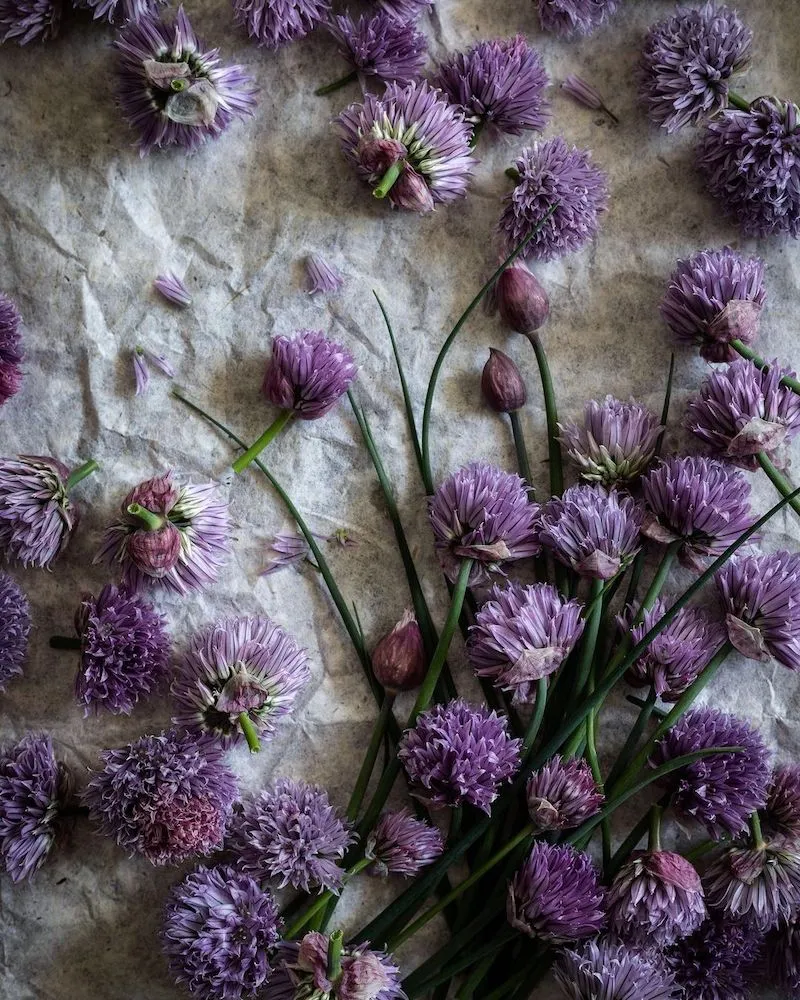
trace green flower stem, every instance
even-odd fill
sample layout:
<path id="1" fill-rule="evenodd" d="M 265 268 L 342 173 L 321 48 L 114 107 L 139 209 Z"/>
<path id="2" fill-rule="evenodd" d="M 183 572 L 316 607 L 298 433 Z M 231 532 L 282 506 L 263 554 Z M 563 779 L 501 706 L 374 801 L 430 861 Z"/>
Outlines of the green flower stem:
<path id="1" fill-rule="evenodd" d="M 648 808 L 640 819 L 634 826 L 603 870 L 604 880 L 610 884 L 613 878 L 635 848 L 648 833 L 650 821 L 650 809 Z M 664 796 L 664 803 L 668 800 L 669 796 Z"/>
<path id="2" fill-rule="evenodd" d="M 523 430 L 520 419 L 520 410 L 515 410 L 508 413 L 510 421 L 517 460 L 519 474 L 531 488 L 531 498 L 535 500 L 535 490 Z"/>
<path id="3" fill-rule="evenodd" d="M 575 683 L 570 696 L 574 698 L 579 698 L 583 692 L 588 682 L 592 666 L 596 644 L 603 612 L 602 597 L 604 586 L 604 580 L 593 579 L 591 583 L 590 604 L 590 610 L 585 617 L 586 623 L 582 639 Z"/>
<path id="4" fill-rule="evenodd" d="M 507 980 L 499 987 L 484 995 L 480 1000 L 508 1000 L 516 989 L 526 983 L 527 978 L 531 970 L 527 967 L 517 972 Z M 459 993 L 459 1000 L 461 1000 L 461 996 Z M 538 955 L 536 961 L 538 964 Z"/>
<path id="5" fill-rule="evenodd" d="M 662 809 L 658 804 L 654 804 L 650 810 L 649 832 L 648 839 L 648 851 L 661 851 L 661 827 Z"/>
<path id="6" fill-rule="evenodd" d="M 540 337 L 535 332 L 527 335 L 533 348 L 539 370 L 545 409 L 548 440 L 548 448 L 551 495 L 560 496 L 563 491 L 563 478 L 561 446 L 558 437 L 558 417 L 556 400 L 552 378 L 546 353 Z"/>
<path id="7" fill-rule="evenodd" d="M 354 822 L 358 815 L 383 742 L 389 720 L 391 716 L 395 698 L 395 694 L 387 692 L 382 702 L 360 770 L 347 807 L 346 816 L 350 822 Z"/>
<path id="8" fill-rule="evenodd" d="M 50 637 L 49 644 L 50 648 L 58 650 L 79 651 L 82 647 L 82 643 L 81 639 L 75 636 L 65 636 L 55 635 Z"/>
<path id="9" fill-rule="evenodd" d="M 332 895 L 329 891 L 320 895 L 309 908 L 303 911 L 300 915 L 284 932 L 284 939 L 289 940 L 296 938 L 308 925 L 314 918 L 324 910 L 330 901 Z M 345 873 L 344 883 L 346 884 L 356 875 L 372 864 L 372 858 L 364 857 L 348 869 Z"/>
<path id="10" fill-rule="evenodd" d="M 131 503 L 126 508 L 127 513 L 139 520 L 146 531 L 158 531 L 164 526 L 167 520 L 164 516 L 156 514 L 137 503 Z"/>
<path id="11" fill-rule="evenodd" d="M 646 699 L 641 706 L 637 719 L 628 736 L 626 741 L 608 775 L 608 785 L 613 785 L 624 769 L 627 762 L 635 752 L 653 714 L 657 697 L 655 690 L 652 685 Z"/>
<path id="12" fill-rule="evenodd" d="M 358 81 L 358 70 L 353 71 L 331 83 L 318 88 L 313 92 L 317 96 L 323 96 L 334 92 L 346 86 L 352 82 Z"/>
<path id="13" fill-rule="evenodd" d="M 522 178 L 520 172 L 516 168 L 512 167 L 507 167 L 504 174 L 516 184 L 520 182 Z"/>
<path id="14" fill-rule="evenodd" d="M 668 545 L 664 552 L 661 560 L 642 601 L 633 624 L 637 625 L 641 623 L 644 618 L 646 612 L 652 609 L 664 586 L 675 558 L 683 543 L 683 539 L 677 539 Z"/>
<path id="15" fill-rule="evenodd" d="M 99 463 L 92 459 L 84 463 L 70 472 L 65 485 L 66 491 L 69 493 L 77 484 L 100 468 Z"/>
<path id="16" fill-rule="evenodd" d="M 405 160 L 398 160 L 389 167 L 378 184 L 373 190 L 373 196 L 377 199 L 384 199 L 399 178 L 405 167 Z"/>
<path id="17" fill-rule="evenodd" d="M 238 722 L 251 753 L 256 753 L 260 751 L 261 747 L 258 732 L 247 711 L 242 711 L 238 717 Z"/>
<path id="18" fill-rule="evenodd" d="M 750 103 L 738 94 L 730 90 L 728 92 L 728 105 L 739 110 L 748 112 L 752 109 Z"/>
<path id="19" fill-rule="evenodd" d="M 522 744 L 521 753 L 523 760 L 529 756 L 539 732 L 543 721 L 548 698 L 548 678 L 542 677 L 537 682 L 536 698 L 533 711 Z"/>
<path id="20" fill-rule="evenodd" d="M 767 454 L 763 451 L 758 453 L 757 459 L 762 469 L 775 487 L 780 496 L 787 497 L 793 492 L 794 488 L 790 482 L 772 462 Z M 795 512 L 800 515 L 800 498 L 790 501 L 790 505 Z"/>
<path id="21" fill-rule="evenodd" d="M 757 850 L 763 850 L 766 846 L 761 827 L 760 819 L 757 812 L 753 812 L 750 817 L 749 822 L 753 847 Z"/>
<path id="22" fill-rule="evenodd" d="M 475 968 L 460 989 L 457 995 L 457 1000 L 471 1000 L 474 993 L 480 984 L 485 978 L 494 962 L 494 956 L 490 955 L 477 964 Z"/>
<path id="23" fill-rule="evenodd" d="M 599 791 L 604 792 L 604 783 L 598 757 L 596 739 L 596 713 L 591 711 L 586 720 L 586 758 L 588 762 L 596 785 Z M 611 830 L 609 821 L 606 817 L 601 824 L 602 854 L 604 866 L 610 860 L 611 850 Z"/>
<path id="24" fill-rule="evenodd" d="M 730 346 L 735 350 L 743 357 L 753 362 L 757 368 L 766 371 L 769 369 L 768 363 L 740 340 L 736 339 L 731 342 Z M 781 379 L 781 383 L 797 394 L 800 394 L 800 380 L 787 375 Z"/>
<path id="25" fill-rule="evenodd" d="M 460 955 L 443 966 L 436 972 L 426 978 L 417 975 L 418 969 L 405 979 L 402 984 L 403 989 L 407 996 L 411 1000 L 428 992 L 440 983 L 445 982 L 461 972 L 487 957 L 493 956 L 516 938 L 519 932 L 510 927 L 506 927 L 482 946 L 463 949 Z"/>
<path id="26" fill-rule="evenodd" d="M 341 930 L 337 930 L 332 933 L 329 939 L 327 962 L 326 977 L 330 982 L 336 982 L 340 976 L 342 971 L 341 961 L 343 945 L 343 935 Z"/>
<path id="27" fill-rule="evenodd" d="M 232 467 L 235 474 L 240 475 L 279 434 L 294 416 L 294 411 L 286 409 L 281 411 L 274 421 L 254 443 L 240 456 L 234 462 Z"/>
<path id="28" fill-rule="evenodd" d="M 485 125 L 485 119 L 482 118 L 473 124 L 473 128 L 472 135 L 470 139 L 470 147 L 473 148 L 476 146 Z"/>
<path id="29" fill-rule="evenodd" d="M 686 860 L 693 863 L 706 855 L 719 848 L 721 841 L 709 840 L 705 840 L 684 853 Z"/>
<path id="30" fill-rule="evenodd" d="M 675 355 L 673 351 L 670 356 L 670 363 L 665 393 L 660 422 L 663 428 L 658 438 L 655 450 L 655 456 L 659 457 L 662 449 L 664 437 L 668 423 L 672 393 L 675 363 Z"/>

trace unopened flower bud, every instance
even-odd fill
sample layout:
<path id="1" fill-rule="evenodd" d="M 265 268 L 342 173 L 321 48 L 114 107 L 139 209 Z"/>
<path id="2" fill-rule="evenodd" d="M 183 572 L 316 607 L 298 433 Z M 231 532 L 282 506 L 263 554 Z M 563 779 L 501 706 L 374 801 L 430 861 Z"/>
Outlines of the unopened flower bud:
<path id="1" fill-rule="evenodd" d="M 389 192 L 389 199 L 394 207 L 423 214 L 434 210 L 434 200 L 428 184 L 420 174 L 407 164 L 402 173 Z"/>
<path id="2" fill-rule="evenodd" d="M 398 140 L 369 138 L 362 141 L 358 150 L 359 160 L 364 169 L 371 174 L 383 174 L 395 163 L 404 158 L 408 152 L 406 146 Z"/>
<path id="3" fill-rule="evenodd" d="M 517 332 L 526 336 L 538 330 L 546 321 L 549 315 L 549 300 L 546 292 L 535 276 L 524 263 L 517 261 L 506 268 L 497 282 L 495 295 L 499 314 L 506 325 Z"/>
<path id="4" fill-rule="evenodd" d="M 424 648 L 420 628 L 413 613 L 408 609 L 391 631 L 379 641 L 373 652 L 372 661 L 375 677 L 387 691 L 393 692 L 410 690 L 419 686 L 424 678 L 426 670 Z"/>
<path id="5" fill-rule="evenodd" d="M 514 361 L 503 352 L 490 347 L 490 355 L 483 369 L 481 381 L 481 387 L 484 397 L 490 408 L 499 413 L 509 413 L 519 409 L 525 405 L 527 398 L 526 388 L 518 368 Z"/>
<path id="6" fill-rule="evenodd" d="M 177 563 L 181 549 L 181 532 L 170 522 L 165 520 L 163 526 L 157 530 L 136 530 L 130 535 L 127 546 L 128 556 L 142 572 L 153 578 L 160 579 L 170 572 Z"/>

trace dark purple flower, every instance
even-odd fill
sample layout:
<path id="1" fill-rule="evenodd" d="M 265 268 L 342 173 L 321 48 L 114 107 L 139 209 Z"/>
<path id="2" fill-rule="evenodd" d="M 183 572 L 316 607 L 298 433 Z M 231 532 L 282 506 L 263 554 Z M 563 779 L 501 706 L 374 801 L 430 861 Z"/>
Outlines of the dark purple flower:
<path id="1" fill-rule="evenodd" d="M 705 827 L 711 837 L 717 838 L 726 833 L 737 835 L 746 829 L 750 814 L 765 806 L 771 773 L 770 753 L 759 732 L 744 721 L 712 708 L 697 708 L 686 713 L 665 735 L 656 747 L 650 759 L 651 766 L 655 767 L 685 755 L 712 748 L 731 747 L 742 748 L 737 752 L 711 754 L 668 774 L 660 783 L 672 793 L 672 806 L 683 819 L 694 819 Z"/>
<path id="2" fill-rule="evenodd" d="M 87 595 L 76 612 L 75 625 L 81 644 L 80 664 L 75 683 L 76 698 L 87 716 L 94 710 L 103 708 L 114 714 L 130 714 L 137 702 L 151 694 L 163 684 L 170 672 L 171 643 L 164 618 L 143 598 L 113 585 L 106 585 L 97 597 Z"/>
<path id="3" fill-rule="evenodd" d="M 539 16 L 542 29 L 563 37 L 579 34 L 584 35 L 591 34 L 611 17 L 619 6 L 620 0 L 537 0 Z"/>
<path id="4" fill-rule="evenodd" d="M 603 938 L 585 943 L 579 951 L 563 949 L 554 968 L 555 979 L 563 996 L 569 1000 L 673 1000 L 676 996 L 672 975 L 666 970 L 656 956 Z M 692 1000 L 699 999 L 692 994 Z"/>
<path id="5" fill-rule="evenodd" d="M 512 778 L 518 769 L 520 741 L 509 736 L 507 720 L 483 706 L 471 706 L 459 698 L 443 705 L 437 705 L 418 717 L 413 728 L 404 733 L 398 748 L 398 755 L 411 784 L 413 795 L 436 806 L 458 807 L 470 803 L 488 814 L 501 785 Z"/>
<path id="6" fill-rule="evenodd" d="M 794 914 L 790 919 L 781 923 L 767 935 L 765 945 L 765 962 L 768 982 L 784 991 L 786 996 L 794 998 L 800 993 L 800 928 L 798 924 L 798 914 Z"/>
<path id="7" fill-rule="evenodd" d="M 800 853 L 788 845 L 762 844 L 758 846 L 731 847 L 722 852 L 711 864 L 703 878 L 709 907 L 724 914 L 730 919 L 742 919 L 765 931 L 775 926 L 781 919 L 785 920 L 795 915 L 800 901 Z"/>
<path id="8" fill-rule="evenodd" d="M 726 110 L 708 123 L 699 145 L 698 163 L 710 192 L 720 203 L 725 212 L 736 217 L 746 235 L 765 236 L 778 233 L 787 233 L 795 238 L 800 236 L 800 113 L 796 104 L 771 97 L 761 97 L 752 102 L 750 111 Z"/>
<path id="9" fill-rule="evenodd" d="M 166 300 L 175 305 L 185 308 L 191 305 L 192 298 L 184 282 L 172 271 L 167 271 L 163 275 L 159 275 L 153 282 L 155 288 Z"/>
<path id="10" fill-rule="evenodd" d="M 22 347 L 22 340 L 19 329 L 21 318 L 14 302 L 6 294 L 0 293 L 0 407 L 21 389 L 23 374 L 20 366 L 24 358 Z M 0 33 L 3 25 L 2 0 L 0 0 Z M 0 36 L 0 42 L 4 41 Z"/>
<path id="11" fill-rule="evenodd" d="M 241 66 L 221 66 L 217 49 L 205 49 L 204 44 L 195 34 L 183 7 L 179 7 L 174 22 L 168 24 L 155 14 L 148 14 L 123 26 L 114 43 L 118 53 L 118 98 L 125 118 L 138 135 L 137 144 L 141 155 L 145 156 L 155 148 L 176 145 L 188 150 L 195 149 L 208 139 L 218 137 L 235 119 L 251 116 L 255 106 L 254 83 Z"/>
<path id="12" fill-rule="evenodd" d="M 800 670 L 800 554 L 782 551 L 770 554 L 740 556 L 729 562 L 716 574 L 715 580 L 726 610 L 726 623 L 729 639 L 742 654 L 752 659 L 767 661 L 772 657 L 793 670 Z"/>
<path id="13" fill-rule="evenodd" d="M 694 934 L 682 939 L 665 954 L 667 964 L 675 976 L 676 985 L 683 990 L 681 995 L 692 1000 L 750 1000 L 750 973 L 759 956 L 763 942 L 763 934 L 750 924 L 716 915 L 709 918 Z"/>
<path id="14" fill-rule="evenodd" d="M 333 16 L 327 27 L 338 44 L 340 53 L 353 71 L 357 72 L 362 87 L 367 90 L 372 85 L 389 83 L 408 84 L 420 77 L 427 55 L 427 40 L 413 22 L 403 22 L 383 10 L 367 15 L 361 15 L 356 21 L 348 14 Z"/>
<path id="15" fill-rule="evenodd" d="M 330 0 L 233 0 L 235 23 L 246 28 L 249 37 L 257 41 L 258 45 L 273 49 L 306 35 L 318 25 L 326 21 L 330 12 L 331 6 Z"/>
<path id="16" fill-rule="evenodd" d="M 507 919 L 512 926 L 523 933 L 553 944 L 565 943 L 596 934 L 605 924 L 605 893 L 591 858 L 569 845 L 554 845 L 539 840 L 534 845 L 524 864 L 515 874 L 509 886 L 507 905 Z"/>
<path id="17" fill-rule="evenodd" d="M 588 762 L 582 758 L 565 759 L 560 756 L 554 756 L 539 770 L 532 772 L 527 785 L 526 797 L 529 814 L 537 831 L 559 830 L 577 828 L 585 821 L 598 813 L 604 802 L 604 796 L 596 784 Z"/>
<path id="18" fill-rule="evenodd" d="M 757 520 L 750 512 L 750 483 L 739 471 L 716 460 L 698 456 L 679 456 L 665 460 L 642 479 L 642 489 L 647 510 L 642 528 L 642 535 L 659 543 L 668 544 L 682 540 L 678 555 L 682 563 L 694 569 L 704 569 L 703 557 L 719 555 Z"/>
<path id="19" fill-rule="evenodd" d="M 277 879 L 281 888 L 289 885 L 307 892 L 320 888 L 337 891 L 342 887 L 344 873 L 338 863 L 352 839 L 347 827 L 330 804 L 327 793 L 321 787 L 283 778 L 276 781 L 271 789 L 261 791 L 258 796 L 245 803 L 240 813 L 234 817 L 229 833 L 229 848 L 236 854 L 238 867 L 255 877 Z"/>
<path id="20" fill-rule="evenodd" d="M 561 497 L 553 497 L 541 510 L 539 538 L 544 548 L 550 550 L 557 559 L 581 575 L 603 580 L 611 579 L 626 565 L 639 549 L 639 535 L 643 514 L 639 504 L 630 497 L 598 485 L 582 485 L 569 488 Z"/>
<path id="21" fill-rule="evenodd" d="M 137 22 L 148 16 L 156 17 L 160 5 L 167 2 L 165 0 L 86 0 L 87 6 L 93 9 L 93 18 L 106 20 L 110 23 L 114 22 L 116 16 L 120 15 L 119 20 L 124 25 L 129 22 Z"/>
<path id="22" fill-rule="evenodd" d="M 609 200 L 606 174 L 593 164 L 589 152 L 575 147 L 570 148 L 562 137 L 558 136 L 524 148 L 514 166 L 520 176 L 513 191 L 506 198 L 507 203 L 498 225 L 509 251 L 532 234 L 555 203 L 556 208 L 526 245 L 522 256 L 547 261 L 581 249 L 594 237 L 598 229 L 598 215 L 606 209 Z"/>
<path id="23" fill-rule="evenodd" d="M 439 66 L 431 82 L 444 92 L 452 103 L 462 109 L 468 120 L 477 126 L 490 125 L 501 132 L 517 135 L 528 129 L 542 132 L 549 118 L 549 107 L 543 92 L 549 81 L 538 52 L 531 48 L 523 35 L 502 40 L 481 41 L 466 52 L 455 53 Z"/>
<path id="24" fill-rule="evenodd" d="M 767 833 L 778 837 L 784 837 L 793 842 L 800 840 L 800 765 L 790 764 L 776 767 L 773 773 L 766 806 L 762 821 Z"/>
<path id="25" fill-rule="evenodd" d="M 292 338 L 277 336 L 273 338 L 271 358 L 267 366 L 261 390 L 269 401 L 284 410 L 292 410 L 297 418 L 304 420 L 313 420 L 324 416 L 348 389 L 357 374 L 357 368 L 348 349 L 324 336 L 321 331 L 301 330 Z"/>
<path id="26" fill-rule="evenodd" d="M 497 687 L 512 692 L 514 702 L 530 702 L 535 700 L 538 680 L 555 672 L 570 653 L 583 632 L 584 622 L 581 617 L 582 605 L 575 600 L 565 600 L 552 585 L 539 583 L 524 587 L 515 582 L 503 587 L 494 587 L 488 601 L 481 608 L 471 629 L 468 648 L 470 664 L 478 675 L 492 678 Z"/>
<path id="27" fill-rule="evenodd" d="M 443 840 L 437 828 L 414 817 L 407 808 L 392 812 L 384 812 L 367 838 L 365 855 L 373 861 L 368 869 L 370 873 L 382 875 L 396 874 L 408 877 L 415 875 L 422 869 L 431 864 L 443 853 Z"/>
<path id="28" fill-rule="evenodd" d="M 24 45 L 34 40 L 48 41 L 56 37 L 60 27 L 63 7 L 62 0 L 0 0 L 0 44 L 15 41 L 20 45 Z"/>
<path id="29" fill-rule="evenodd" d="M 766 298 L 764 282 L 764 261 L 758 257 L 745 258 L 728 246 L 718 250 L 702 250 L 685 259 L 678 260 L 659 310 L 679 343 L 700 345 L 700 354 L 711 362 L 732 361 L 739 357 L 729 343 L 736 338 L 747 344 L 752 343 L 757 333 L 760 314 Z"/>
<path id="30" fill-rule="evenodd" d="M 208 854 L 222 846 L 225 829 L 237 792 L 236 778 L 224 763 L 224 752 L 214 738 L 173 730 L 161 734 L 142 737 L 124 747 L 102 752 L 104 768 L 93 776 L 84 793 L 84 800 L 100 832 L 114 839 L 119 846 L 128 852 L 142 855 L 155 865 L 178 864 L 198 854 Z"/>
<path id="31" fill-rule="evenodd" d="M 394 693 L 412 690 L 420 686 L 424 680 L 427 669 L 427 661 L 422 633 L 414 613 L 408 608 L 392 629 L 379 640 L 372 653 L 372 667 L 375 678 L 386 691 Z"/>
<path id="32" fill-rule="evenodd" d="M 249 876 L 227 864 L 209 868 L 201 866 L 172 888 L 166 904 L 161 937 L 173 978 L 199 1000 L 245 1000 L 266 983 L 272 971 L 272 955 L 279 941 L 281 923 L 278 907 L 272 895 Z"/>
<path id="33" fill-rule="evenodd" d="M 433 4 L 434 0 L 376 0 L 377 5 L 400 20 L 405 21 L 411 21 L 415 20 L 424 12 L 428 11 Z"/>
<path id="34" fill-rule="evenodd" d="M 311 254 L 306 259 L 306 270 L 309 294 L 326 293 L 335 293 L 343 286 L 344 280 L 340 272 L 324 258 L 318 254 Z"/>
<path id="35" fill-rule="evenodd" d="M 541 548 L 536 536 L 538 505 L 530 501 L 527 487 L 521 477 L 481 462 L 473 462 L 458 470 L 442 482 L 428 502 L 428 512 L 440 560 L 447 575 L 454 582 L 457 578 L 462 560 L 468 558 L 474 560 L 469 579 L 470 586 L 487 581 L 493 572 L 501 572 L 503 564 L 537 555 Z"/>
<path id="36" fill-rule="evenodd" d="M 31 625 L 30 605 L 25 594 L 12 577 L 5 573 L 0 573 L 0 692 L 4 691 L 12 679 L 22 675 L 24 664 L 27 658 Z"/>
<path id="37" fill-rule="evenodd" d="M 269 985 L 264 1000 L 287 1000 L 306 997 L 334 1000 L 404 1000 L 405 996 L 400 985 L 399 969 L 391 955 L 370 949 L 367 944 L 341 948 L 338 976 L 333 976 L 328 959 L 332 938 L 320 932 L 308 932 L 299 942 L 286 942 L 282 947 L 284 967 L 281 978 L 276 977 Z"/>

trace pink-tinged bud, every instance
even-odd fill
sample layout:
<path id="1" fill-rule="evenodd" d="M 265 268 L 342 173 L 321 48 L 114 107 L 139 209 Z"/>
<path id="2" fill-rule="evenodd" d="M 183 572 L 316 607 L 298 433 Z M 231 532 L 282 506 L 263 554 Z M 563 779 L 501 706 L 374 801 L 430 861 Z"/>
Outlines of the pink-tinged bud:
<path id="1" fill-rule="evenodd" d="M 527 400 L 526 387 L 518 368 L 514 361 L 503 352 L 490 347 L 490 354 L 482 372 L 481 387 L 484 397 L 490 408 L 499 413 L 509 413 L 517 410 L 524 406 Z"/>
<path id="2" fill-rule="evenodd" d="M 389 199 L 393 206 L 402 209 L 423 214 L 434 211 L 434 200 L 427 183 L 422 176 L 411 167 L 406 165 L 402 173 L 389 192 Z"/>
<path id="3" fill-rule="evenodd" d="M 546 321 L 549 315 L 549 300 L 546 292 L 535 276 L 524 263 L 516 261 L 503 272 L 497 282 L 495 294 L 499 314 L 506 325 L 517 332 L 526 336 L 538 330 Z"/>
<path id="4" fill-rule="evenodd" d="M 136 530 L 129 536 L 127 547 L 128 554 L 137 567 L 145 574 L 157 579 L 164 577 L 177 563 L 181 549 L 181 532 L 171 523 L 167 521 L 157 530 Z"/>
<path id="5" fill-rule="evenodd" d="M 150 511 L 164 515 L 168 513 L 177 501 L 180 492 L 173 484 L 171 471 L 161 476 L 154 477 L 138 485 L 127 495 L 122 505 L 123 511 L 133 504 L 137 504 Z"/>
<path id="6" fill-rule="evenodd" d="M 405 145 L 397 140 L 391 139 L 379 139 L 371 138 L 363 140 L 359 147 L 358 154 L 361 165 L 371 174 L 383 174 L 395 163 L 407 156 L 407 149 Z"/>
<path id="7" fill-rule="evenodd" d="M 407 610 L 391 632 L 382 638 L 374 649 L 372 660 L 374 674 L 381 685 L 388 691 L 393 692 L 410 690 L 419 686 L 424 678 L 426 671 L 426 663 L 422 635 L 414 614 Z"/>

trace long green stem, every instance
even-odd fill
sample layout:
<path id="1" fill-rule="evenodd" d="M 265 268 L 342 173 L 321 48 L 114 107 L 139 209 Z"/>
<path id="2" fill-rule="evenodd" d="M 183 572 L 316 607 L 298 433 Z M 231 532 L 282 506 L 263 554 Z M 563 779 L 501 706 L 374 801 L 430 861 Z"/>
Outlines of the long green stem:
<path id="1" fill-rule="evenodd" d="M 638 626 L 644 618 L 645 614 L 653 607 L 665 584 L 670 570 L 677 554 L 683 543 L 681 538 L 669 544 L 663 554 L 661 560 L 642 601 L 633 624 Z"/>
<path id="2" fill-rule="evenodd" d="M 764 371 L 768 371 L 770 366 L 763 358 L 758 355 L 748 346 L 741 341 L 737 339 L 732 341 L 730 345 L 735 350 L 743 357 L 751 361 L 758 368 Z M 782 377 L 781 384 L 789 388 L 795 393 L 800 395 L 800 380 L 788 375 Z"/>
<path id="3" fill-rule="evenodd" d="M 509 416 L 517 460 L 518 470 L 520 475 L 531 488 L 531 496 L 535 499 L 534 485 L 523 430 L 520 419 L 520 410 L 510 411 Z"/>
<path id="4" fill-rule="evenodd" d="M 545 410 L 548 441 L 548 448 L 551 496 L 560 496 L 563 491 L 563 475 L 561 445 L 558 439 L 558 418 L 556 398 L 547 356 L 541 339 L 536 332 L 527 336 L 534 350 L 540 376 Z"/>
<path id="5" fill-rule="evenodd" d="M 390 166 L 384 174 L 377 186 L 373 190 L 373 196 L 377 199 L 384 199 L 390 191 L 399 178 L 405 167 L 405 160 L 398 160 Z"/>
<path id="6" fill-rule="evenodd" d="M 603 792 L 604 784 L 597 751 L 596 740 L 596 713 L 590 713 L 586 720 L 586 758 L 588 762 L 596 785 L 599 791 Z M 610 858 L 611 848 L 611 831 L 609 822 L 606 818 L 601 825 L 603 863 L 606 864 Z"/>
<path id="7" fill-rule="evenodd" d="M 317 88 L 313 93 L 317 96 L 323 96 L 332 93 L 357 80 L 358 78 L 358 70 L 353 71 L 334 81 L 329 84 Z"/>
<path id="8" fill-rule="evenodd" d="M 648 834 L 650 819 L 650 809 L 648 808 L 640 819 L 631 829 L 624 841 L 610 859 L 609 863 L 604 865 L 603 873 L 605 882 L 610 883 L 619 869 L 639 843 Z"/>
<path id="9" fill-rule="evenodd" d="M 320 913 L 324 910 L 330 901 L 330 893 L 323 893 L 315 900 L 311 906 L 303 910 L 293 923 L 289 925 L 283 935 L 286 940 L 290 940 L 298 936 L 303 929 Z M 345 884 L 371 864 L 373 859 L 366 857 L 361 859 L 349 868 L 345 874 Z"/>
<path id="10" fill-rule="evenodd" d="M 65 488 L 68 494 L 77 484 L 100 468 L 99 463 L 92 459 L 84 463 L 70 472 L 65 485 Z"/>
<path id="11" fill-rule="evenodd" d="M 763 850 L 766 846 L 762 831 L 760 819 L 757 812 L 753 812 L 750 817 L 749 822 L 753 847 L 757 850 Z"/>
<path id="12" fill-rule="evenodd" d="M 378 756 L 392 712 L 395 696 L 387 691 L 380 708 L 379 713 L 373 728 L 370 740 L 345 813 L 350 823 L 356 820 Z"/>
<path id="13" fill-rule="evenodd" d="M 636 749 L 653 713 L 657 697 L 655 689 L 651 686 L 647 697 L 641 708 L 636 720 L 608 776 L 608 784 L 613 785 L 625 767 L 627 762 Z"/>
<path id="14" fill-rule="evenodd" d="M 591 609 L 586 620 L 581 646 L 575 683 L 571 694 L 574 699 L 580 697 L 587 684 L 592 666 L 596 643 L 603 612 L 602 601 L 602 594 L 604 586 L 604 580 L 594 579 L 591 585 Z"/>
<path id="15" fill-rule="evenodd" d="M 667 382 L 661 416 L 661 420 L 662 430 L 658 438 L 655 451 L 655 457 L 660 456 L 668 423 L 672 393 L 675 363 L 675 355 L 673 351 L 670 356 L 670 361 Z"/>
<path id="16" fill-rule="evenodd" d="M 234 462 L 232 467 L 235 474 L 241 474 L 277 436 L 294 416 L 294 410 L 283 410 L 258 439 L 238 458 Z"/>
<path id="17" fill-rule="evenodd" d="M 766 452 L 758 452 L 757 459 L 762 469 L 775 487 L 780 496 L 787 497 L 792 493 L 794 488 L 790 482 L 772 462 Z M 795 512 L 800 515 L 800 498 L 790 501 L 790 505 Z"/>
<path id="18" fill-rule="evenodd" d="M 474 948 L 466 949 L 456 958 L 447 963 L 434 973 L 424 978 L 418 975 L 419 969 L 405 979 L 402 984 L 404 991 L 410 1000 L 428 991 L 441 982 L 447 981 L 462 971 L 485 958 L 498 952 L 513 940 L 518 932 L 508 926 L 487 942 Z"/>
<path id="19" fill-rule="evenodd" d="M 661 828 L 662 809 L 658 804 L 654 804 L 651 808 L 650 813 L 650 817 L 648 843 L 648 851 L 661 851 L 661 838 L 660 840 Z"/>
<path id="20" fill-rule="evenodd" d="M 751 110 L 751 106 L 749 102 L 737 93 L 730 90 L 728 92 L 728 105 L 737 109 L 748 112 Z"/>

